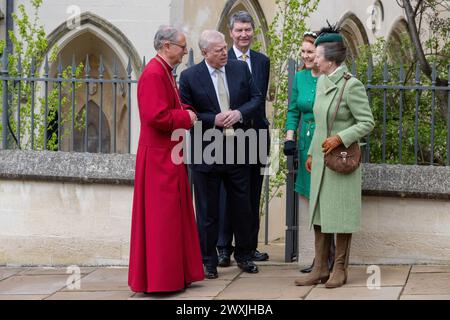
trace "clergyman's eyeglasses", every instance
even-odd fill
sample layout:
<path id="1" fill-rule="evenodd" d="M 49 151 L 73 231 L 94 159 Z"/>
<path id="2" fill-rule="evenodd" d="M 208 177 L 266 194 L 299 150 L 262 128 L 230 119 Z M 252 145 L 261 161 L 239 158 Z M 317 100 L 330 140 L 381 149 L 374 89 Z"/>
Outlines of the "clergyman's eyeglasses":
<path id="1" fill-rule="evenodd" d="M 187 44 L 183 45 L 177 44 L 179 43 L 171 42 L 169 43 L 177 46 L 183 49 L 184 51 L 187 47 Z"/>

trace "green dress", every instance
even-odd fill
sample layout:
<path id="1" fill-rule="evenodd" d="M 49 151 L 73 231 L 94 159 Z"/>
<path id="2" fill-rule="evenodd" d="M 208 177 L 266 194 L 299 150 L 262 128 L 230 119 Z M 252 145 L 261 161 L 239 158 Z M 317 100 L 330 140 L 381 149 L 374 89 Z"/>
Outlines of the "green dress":
<path id="1" fill-rule="evenodd" d="M 315 128 L 313 109 L 316 93 L 317 77 L 313 77 L 311 70 L 306 69 L 297 73 L 294 80 L 290 104 L 288 109 L 286 125 L 286 130 L 292 130 L 297 131 L 299 124 L 301 120 L 301 130 L 298 139 L 298 158 L 299 160 L 295 185 L 295 191 L 309 199 L 310 193 L 310 173 L 305 169 L 305 164 Z"/>

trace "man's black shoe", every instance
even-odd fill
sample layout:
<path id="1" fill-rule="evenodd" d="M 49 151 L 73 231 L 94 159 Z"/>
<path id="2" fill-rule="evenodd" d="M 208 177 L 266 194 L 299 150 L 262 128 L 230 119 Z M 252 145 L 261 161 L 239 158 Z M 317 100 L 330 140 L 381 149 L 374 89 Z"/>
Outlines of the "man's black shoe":
<path id="1" fill-rule="evenodd" d="M 238 262 L 237 264 L 239 268 L 248 273 L 257 273 L 259 272 L 258 268 L 254 262 L 250 260 L 246 260 L 248 261 Z"/>
<path id="2" fill-rule="evenodd" d="M 269 259 L 269 255 L 268 254 L 263 252 L 258 252 L 260 251 L 256 250 L 252 253 L 252 257 L 251 260 L 256 261 L 267 261 Z"/>
<path id="3" fill-rule="evenodd" d="M 300 270 L 301 273 L 311 273 L 314 266 L 313 264 L 310 266 Z"/>
<path id="4" fill-rule="evenodd" d="M 210 279 L 214 279 L 218 278 L 217 268 L 212 266 L 205 266 L 205 278 Z"/>
<path id="5" fill-rule="evenodd" d="M 300 270 L 301 273 L 310 273 L 312 270 L 313 269 L 315 260 L 314 259 L 311 265 L 311 266 L 305 268 Z"/>
<path id="6" fill-rule="evenodd" d="M 221 253 L 218 258 L 218 266 L 221 267 L 229 267 L 231 264 L 230 255 L 227 253 Z"/>

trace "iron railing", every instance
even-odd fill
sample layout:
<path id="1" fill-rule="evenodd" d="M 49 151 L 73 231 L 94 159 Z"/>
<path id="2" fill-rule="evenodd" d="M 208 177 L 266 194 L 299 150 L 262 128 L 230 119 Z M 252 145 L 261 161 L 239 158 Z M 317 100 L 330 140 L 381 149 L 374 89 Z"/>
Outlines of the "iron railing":
<path id="1" fill-rule="evenodd" d="M 37 65 L 34 57 L 26 70 L 19 57 L 14 73 L 8 72 L 8 55 L 5 51 L 1 58 L 0 81 L 2 85 L 2 149 L 19 149 L 40 150 L 121 153 L 131 153 L 131 132 L 132 86 L 136 85 L 137 80 L 132 79 L 133 70 L 130 58 L 124 72 L 119 72 L 119 64 L 115 60 L 108 72 L 101 55 L 96 77 L 92 76 L 93 72 L 88 55 L 82 66 L 84 70 L 80 71 L 81 65 L 77 65 L 73 56 L 71 65 L 64 69 L 59 57 L 53 76 L 50 76 L 50 66 L 48 57 L 44 58 L 41 66 Z M 122 118 L 120 124 L 117 120 L 119 99 L 122 104 L 123 112 L 126 108 L 126 118 Z M 117 128 L 119 124 L 126 129 L 125 136 L 118 136 Z M 109 106 L 104 102 L 107 96 L 111 99 Z M 118 139 L 124 141 L 118 149 Z M 43 70 L 42 75 L 37 72 L 40 66 Z M 78 93 L 84 91 L 83 100 Z M 107 95 L 106 86 L 111 86 Z M 146 65 L 144 58 L 142 67 Z"/>

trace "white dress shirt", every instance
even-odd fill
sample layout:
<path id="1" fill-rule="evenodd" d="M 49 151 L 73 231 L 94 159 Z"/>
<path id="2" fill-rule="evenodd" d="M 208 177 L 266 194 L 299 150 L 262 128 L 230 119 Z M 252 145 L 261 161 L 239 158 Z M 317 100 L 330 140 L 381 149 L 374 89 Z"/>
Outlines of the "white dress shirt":
<path id="1" fill-rule="evenodd" d="M 223 72 L 225 88 L 226 91 L 230 100 L 231 100 L 228 87 L 226 74 L 225 67 L 219 68 L 221 69 L 216 69 L 208 64 L 209 63 L 205 60 L 206 65 L 207 67 L 214 86 L 217 100 L 218 101 L 220 106 L 218 87 L 218 77 L 217 72 Z M 243 123 L 243 118 L 241 113 L 238 109 L 239 115 L 240 113 L 240 118 L 239 122 Z M 231 106 L 228 106 L 230 109 L 231 111 Z"/>
<path id="2" fill-rule="evenodd" d="M 218 76 L 217 72 L 222 72 L 224 77 L 225 89 L 228 95 L 228 97 L 230 96 L 229 93 L 228 87 L 226 74 L 225 67 L 219 68 L 221 69 L 216 69 L 210 66 L 205 60 L 206 65 L 207 67 L 214 86 L 217 99 L 219 101 L 218 82 Z"/>
<path id="3" fill-rule="evenodd" d="M 233 45 L 233 49 L 236 56 L 238 60 L 242 60 L 242 56 L 244 53 L 239 50 L 236 46 Z M 249 68 L 250 72 L 252 72 L 251 63 L 251 53 L 250 49 L 245 53 L 247 56 L 247 60 L 246 62 Z"/>

